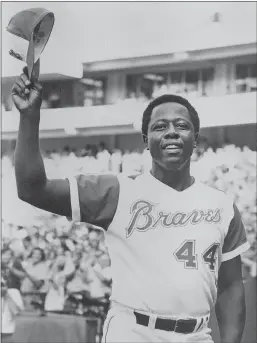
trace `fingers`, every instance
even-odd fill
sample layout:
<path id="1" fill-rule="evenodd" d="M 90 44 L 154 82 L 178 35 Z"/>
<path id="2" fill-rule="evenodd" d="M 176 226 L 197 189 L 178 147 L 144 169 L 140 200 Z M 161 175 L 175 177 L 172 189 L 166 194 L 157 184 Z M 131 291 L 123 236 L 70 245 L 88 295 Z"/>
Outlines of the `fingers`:
<path id="1" fill-rule="evenodd" d="M 27 89 L 24 83 L 20 77 L 19 79 L 17 79 L 15 84 L 14 85 L 12 89 L 12 93 L 13 95 L 17 95 L 24 99 L 29 93 L 30 92 L 28 88 Z"/>
<path id="2" fill-rule="evenodd" d="M 16 82 L 17 87 L 20 91 L 21 92 L 25 94 L 25 95 L 29 94 L 29 90 L 23 80 L 21 76 L 19 80 L 18 78 Z"/>
<path id="3" fill-rule="evenodd" d="M 21 73 L 20 77 L 16 80 L 16 82 L 13 87 L 12 92 L 14 94 L 18 94 L 18 95 L 23 97 L 30 94 L 31 89 L 32 89 L 38 93 L 41 94 L 42 90 L 42 86 L 40 85 L 38 81 L 33 84 L 32 84 L 27 75 L 27 67 L 26 67 L 22 70 L 25 71 L 22 75 Z"/>
<path id="4" fill-rule="evenodd" d="M 11 93 L 13 97 L 14 100 L 14 97 L 17 101 L 19 98 L 26 99 L 26 96 L 24 92 L 23 93 L 23 88 L 18 84 L 16 82 L 12 88 L 12 92 Z"/>
<path id="5" fill-rule="evenodd" d="M 22 73 L 24 74 L 21 74 L 20 78 L 23 82 L 26 87 L 30 86 L 31 84 L 31 82 L 26 74 L 27 73 Z"/>
<path id="6" fill-rule="evenodd" d="M 28 72 L 28 68 L 26 65 L 23 69 L 23 73 L 21 76 L 22 79 L 25 85 L 29 87 L 29 86 L 39 93 L 43 92 L 42 91 L 42 87 L 38 80 L 39 68 L 38 70 L 36 69 L 40 67 L 39 66 L 39 59 L 32 71 L 32 75 L 31 80 L 29 79 Z"/>

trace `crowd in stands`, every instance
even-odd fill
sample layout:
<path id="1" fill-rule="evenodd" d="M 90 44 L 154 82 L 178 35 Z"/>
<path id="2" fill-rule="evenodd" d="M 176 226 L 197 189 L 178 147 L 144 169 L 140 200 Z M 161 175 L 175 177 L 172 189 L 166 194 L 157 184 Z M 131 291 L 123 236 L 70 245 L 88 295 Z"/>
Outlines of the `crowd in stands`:
<path id="1" fill-rule="evenodd" d="M 15 288 L 26 294 L 38 292 L 46 293 L 45 308 L 49 310 L 63 310 L 68 295 L 74 292 L 86 291 L 94 298 L 108 297 L 111 290 L 111 278 L 110 263 L 107 249 L 104 242 L 104 232 L 86 223 L 71 223 L 68 219 L 39 210 L 32 210 L 32 206 L 23 204 L 17 198 L 12 157 L 8 156 L 2 156 L 2 192 L 4 208 L 2 222 L 2 270 L 3 276 L 7 281 L 9 287 Z M 210 185 L 226 192 L 232 196 L 241 213 L 251 247 L 251 249 L 243 255 L 244 277 L 256 277 L 256 160 L 256 152 L 252 151 L 247 147 L 241 148 L 229 145 L 214 150 L 206 144 L 198 147 L 192 158 L 192 174 L 197 178 Z M 43 155 L 47 175 L 51 178 L 60 178 L 83 173 L 106 172 L 131 174 L 140 172 L 150 168 L 151 159 L 148 151 L 141 152 L 122 152 L 117 149 L 110 153 L 102 143 L 98 146 L 87 146 L 79 151 L 66 147 L 62 152 L 56 151 L 45 151 Z M 23 215 L 29 222 L 19 221 L 18 208 L 22 208 Z M 32 298 L 28 296 L 27 306 L 29 306 Z"/>
<path id="2" fill-rule="evenodd" d="M 37 293 L 42 293 L 46 294 L 45 301 L 45 310 L 56 310 L 60 311 L 64 309 L 65 301 L 70 293 L 86 291 L 93 298 L 103 298 L 110 294 L 111 279 L 109 267 L 110 265 L 109 256 L 103 241 L 103 233 L 99 230 L 89 229 L 87 225 L 72 226 L 67 222 L 65 230 L 49 229 L 48 230 L 43 227 L 20 229 L 16 238 L 9 239 L 5 239 L 1 254 L 2 258 L 2 275 L 6 279 L 8 288 L 15 288 L 21 291 L 24 295 L 25 307 L 30 310 L 31 304 Z M 51 218 L 52 223 L 59 219 L 56 215 Z M 69 227 L 69 235 L 65 232 Z"/>

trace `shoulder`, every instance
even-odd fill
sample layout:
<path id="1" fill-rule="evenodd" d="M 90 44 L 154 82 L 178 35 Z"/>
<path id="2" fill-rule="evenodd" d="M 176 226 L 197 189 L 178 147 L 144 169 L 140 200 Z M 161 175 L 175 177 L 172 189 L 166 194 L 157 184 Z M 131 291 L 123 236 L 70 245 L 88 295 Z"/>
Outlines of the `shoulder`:
<path id="1" fill-rule="evenodd" d="M 216 202 L 221 202 L 230 206 L 233 206 L 233 198 L 228 194 L 222 190 L 221 190 L 210 185 L 202 182 L 201 181 L 197 181 L 198 190 L 204 193 L 202 194 L 205 195 L 212 198 L 212 199 L 218 201 Z"/>
<path id="2" fill-rule="evenodd" d="M 208 204 L 214 208 L 220 209 L 221 213 L 222 220 L 223 220 L 226 227 L 228 226 L 230 222 L 234 217 L 235 213 L 235 209 L 234 200 L 232 196 L 221 190 L 209 185 L 202 182 L 198 182 L 197 193 L 200 193 L 203 200 L 206 204 Z"/>

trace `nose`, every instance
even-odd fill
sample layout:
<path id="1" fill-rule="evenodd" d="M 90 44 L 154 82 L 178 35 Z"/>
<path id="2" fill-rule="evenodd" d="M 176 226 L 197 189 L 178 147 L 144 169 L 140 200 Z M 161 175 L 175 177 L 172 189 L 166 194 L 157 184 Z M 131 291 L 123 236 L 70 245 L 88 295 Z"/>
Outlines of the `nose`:
<path id="1" fill-rule="evenodd" d="M 178 138 L 180 137 L 178 132 L 176 130 L 173 124 L 171 122 L 170 124 L 164 135 L 164 138 L 168 139 L 169 138 Z"/>

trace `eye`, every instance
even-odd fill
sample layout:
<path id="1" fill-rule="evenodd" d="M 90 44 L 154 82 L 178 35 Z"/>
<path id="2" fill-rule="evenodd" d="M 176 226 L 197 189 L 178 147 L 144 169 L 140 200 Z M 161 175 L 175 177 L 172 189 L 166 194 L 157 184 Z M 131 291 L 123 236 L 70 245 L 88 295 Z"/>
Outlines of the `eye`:
<path id="1" fill-rule="evenodd" d="M 158 124 L 154 126 L 154 130 L 157 131 L 155 130 L 159 131 L 164 130 L 166 126 L 164 125 L 166 124 L 161 123 L 163 124 Z"/>
<path id="2" fill-rule="evenodd" d="M 184 129 L 188 129 L 189 128 L 188 124 L 184 123 L 177 123 L 176 127 L 177 126 L 179 128 Z"/>

